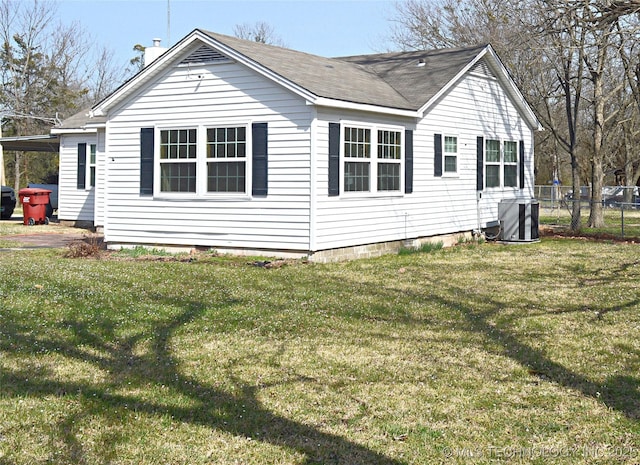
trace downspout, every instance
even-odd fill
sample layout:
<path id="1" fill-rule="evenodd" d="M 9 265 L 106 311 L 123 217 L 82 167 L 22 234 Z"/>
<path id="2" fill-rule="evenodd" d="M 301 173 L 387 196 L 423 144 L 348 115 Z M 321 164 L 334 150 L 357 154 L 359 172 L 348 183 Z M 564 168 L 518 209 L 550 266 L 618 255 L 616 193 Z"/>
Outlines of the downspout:
<path id="1" fill-rule="evenodd" d="M 476 191 L 477 209 L 477 228 L 474 235 L 478 238 L 481 237 L 482 233 L 481 220 L 481 213 L 480 204 L 482 197 L 482 191 Z"/>
<path id="2" fill-rule="evenodd" d="M 318 139 L 317 135 L 318 129 L 318 119 L 317 108 L 315 105 L 311 107 L 310 115 L 311 119 L 309 140 L 310 148 L 310 173 L 309 190 L 310 202 L 309 213 L 308 252 L 310 257 L 317 249 L 316 240 L 316 219 L 317 201 L 316 197 L 317 153 L 317 145 Z"/>

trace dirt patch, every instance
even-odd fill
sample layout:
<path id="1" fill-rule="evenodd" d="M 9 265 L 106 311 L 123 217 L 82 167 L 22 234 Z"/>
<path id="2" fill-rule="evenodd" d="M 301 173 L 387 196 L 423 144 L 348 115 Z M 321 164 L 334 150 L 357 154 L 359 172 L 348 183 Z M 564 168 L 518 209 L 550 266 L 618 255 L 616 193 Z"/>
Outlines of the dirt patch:
<path id="1" fill-rule="evenodd" d="M 540 226 L 539 231 L 541 237 L 556 237 L 569 238 L 589 241 L 602 242 L 629 243 L 633 244 L 640 243 L 640 237 L 623 237 L 608 233 L 601 232 L 579 231 L 572 231 L 568 228 L 564 226 L 544 225 L 545 226 Z"/>

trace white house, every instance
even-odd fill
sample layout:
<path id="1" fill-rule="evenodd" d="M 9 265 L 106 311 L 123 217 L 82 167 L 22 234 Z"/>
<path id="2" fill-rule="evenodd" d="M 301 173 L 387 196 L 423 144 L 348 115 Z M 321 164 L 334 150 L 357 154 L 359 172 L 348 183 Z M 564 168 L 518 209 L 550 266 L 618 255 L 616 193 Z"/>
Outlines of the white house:
<path id="1" fill-rule="evenodd" d="M 532 199 L 534 170 L 533 134 L 541 125 L 490 45 L 468 48 L 379 54 L 330 59 L 196 29 L 93 108 L 66 120 L 51 133 L 60 138 L 59 219 L 90 222 L 103 229 L 106 242 L 111 249 L 139 244 L 213 248 L 220 251 L 279 256 L 306 256 L 319 261 L 384 253 L 405 244 L 433 240 L 455 241 L 458 237 L 498 224 L 498 206 L 502 199 Z"/>

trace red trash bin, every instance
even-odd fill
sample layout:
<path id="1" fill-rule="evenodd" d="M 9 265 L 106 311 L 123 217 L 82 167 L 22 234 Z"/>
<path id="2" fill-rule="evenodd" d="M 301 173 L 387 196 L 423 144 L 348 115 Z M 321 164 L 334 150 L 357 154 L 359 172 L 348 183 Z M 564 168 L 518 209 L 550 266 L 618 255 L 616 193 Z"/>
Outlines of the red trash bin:
<path id="1" fill-rule="evenodd" d="M 20 201 L 23 206 L 23 225 L 48 224 L 49 220 L 46 215 L 46 208 L 50 201 L 51 190 L 39 188 L 24 188 L 19 191 Z"/>

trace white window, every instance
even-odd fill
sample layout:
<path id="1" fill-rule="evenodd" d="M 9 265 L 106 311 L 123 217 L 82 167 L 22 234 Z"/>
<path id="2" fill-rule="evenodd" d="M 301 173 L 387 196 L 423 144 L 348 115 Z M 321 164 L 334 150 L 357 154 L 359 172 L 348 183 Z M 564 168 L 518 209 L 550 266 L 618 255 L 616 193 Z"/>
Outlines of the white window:
<path id="1" fill-rule="evenodd" d="M 246 137 L 247 127 L 242 126 L 238 127 L 207 128 L 207 192 L 227 192 L 244 193 L 246 189 Z"/>
<path id="2" fill-rule="evenodd" d="M 403 144 L 402 131 L 391 128 L 365 127 L 354 125 L 344 125 L 343 130 L 343 150 L 342 154 L 343 164 L 343 192 L 400 192 L 402 188 L 402 162 Z"/>
<path id="3" fill-rule="evenodd" d="M 231 125 L 216 127 L 190 127 L 171 129 L 160 129 L 159 156 L 159 193 L 193 194 L 202 195 L 223 193 L 246 194 L 247 190 L 249 168 L 248 145 L 248 125 Z"/>
<path id="4" fill-rule="evenodd" d="M 518 146 L 517 142 L 511 141 L 504 141 L 503 164 L 504 162 L 503 171 L 503 179 L 504 187 L 518 187 Z"/>
<path id="5" fill-rule="evenodd" d="M 501 142 L 498 140 L 487 139 L 485 145 L 485 186 L 488 188 L 513 187 L 517 187 L 518 183 L 518 146 L 517 142 L 511 141 L 505 141 L 501 147 Z"/>
<path id="6" fill-rule="evenodd" d="M 444 174 L 453 174 L 457 173 L 458 144 L 457 137 L 453 136 L 444 136 Z"/>
<path id="7" fill-rule="evenodd" d="M 197 181 L 197 129 L 193 128 L 186 129 L 172 129 L 160 131 L 160 191 L 164 193 L 196 193 Z"/>
<path id="8" fill-rule="evenodd" d="M 95 187 L 96 181 L 96 151 L 97 149 L 96 144 L 90 144 L 89 158 L 89 162 L 87 164 L 87 178 L 89 181 L 87 184 L 87 189 Z"/>

